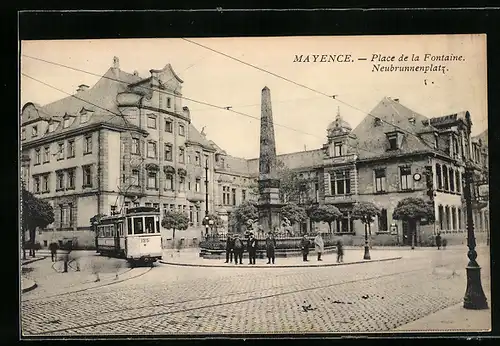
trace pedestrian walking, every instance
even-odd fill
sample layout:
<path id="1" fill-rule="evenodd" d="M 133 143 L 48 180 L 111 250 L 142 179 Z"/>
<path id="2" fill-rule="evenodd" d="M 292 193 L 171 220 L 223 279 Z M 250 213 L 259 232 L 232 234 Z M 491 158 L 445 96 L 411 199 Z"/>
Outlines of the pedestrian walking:
<path id="1" fill-rule="evenodd" d="M 343 262 L 343 257 L 344 253 L 342 240 L 340 239 L 338 239 L 336 244 L 337 248 L 337 263 L 339 263 Z"/>
<path id="2" fill-rule="evenodd" d="M 238 264 L 238 260 L 240 265 L 241 263 L 242 265 L 242 258 L 244 249 L 242 240 L 240 238 L 239 234 L 237 234 L 235 235 L 234 244 L 234 248 L 233 248 L 235 264 Z"/>
<path id="3" fill-rule="evenodd" d="M 228 233 L 226 241 L 226 259 L 225 263 L 232 263 L 233 259 L 234 241 L 234 239 L 231 234 Z"/>
<path id="4" fill-rule="evenodd" d="M 435 238 L 436 245 L 438 249 L 438 251 L 441 247 L 442 243 L 442 239 L 440 233 L 439 231 Z"/>
<path id="5" fill-rule="evenodd" d="M 256 257 L 257 245 L 257 241 L 254 237 L 253 233 L 251 232 L 248 239 L 247 246 L 249 257 L 249 264 L 256 264 Z"/>
<path id="6" fill-rule="evenodd" d="M 443 238 L 442 240 L 442 244 L 443 250 L 445 250 L 447 245 L 447 240 Z"/>
<path id="7" fill-rule="evenodd" d="M 57 254 L 58 244 L 55 242 L 51 242 L 49 246 L 49 250 L 50 248 L 52 262 L 55 262 L 57 258 Z"/>
<path id="8" fill-rule="evenodd" d="M 321 256 L 324 250 L 324 242 L 320 232 L 317 232 L 317 234 L 314 240 L 315 250 L 317 254 L 317 259 L 318 261 L 322 261 Z"/>
<path id="9" fill-rule="evenodd" d="M 269 232 L 267 237 L 266 240 L 266 255 L 268 259 L 267 265 L 271 263 L 271 260 L 273 265 L 275 262 L 275 256 L 276 240 L 272 232 Z"/>
<path id="10" fill-rule="evenodd" d="M 308 238 L 306 234 L 304 234 L 300 244 L 302 253 L 303 255 L 303 261 L 308 261 L 308 257 L 310 244 L 310 240 Z"/>

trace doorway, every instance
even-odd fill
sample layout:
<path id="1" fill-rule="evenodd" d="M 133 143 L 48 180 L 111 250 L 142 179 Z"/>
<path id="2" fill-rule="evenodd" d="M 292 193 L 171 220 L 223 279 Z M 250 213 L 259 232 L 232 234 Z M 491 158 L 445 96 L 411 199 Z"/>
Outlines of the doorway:
<path id="1" fill-rule="evenodd" d="M 412 244 L 411 238 L 412 234 L 414 238 L 414 244 L 416 247 L 417 243 L 417 231 L 416 229 L 412 230 L 411 227 L 410 223 L 407 221 L 403 221 L 402 224 L 402 229 L 403 245 L 407 246 L 411 246 Z"/>

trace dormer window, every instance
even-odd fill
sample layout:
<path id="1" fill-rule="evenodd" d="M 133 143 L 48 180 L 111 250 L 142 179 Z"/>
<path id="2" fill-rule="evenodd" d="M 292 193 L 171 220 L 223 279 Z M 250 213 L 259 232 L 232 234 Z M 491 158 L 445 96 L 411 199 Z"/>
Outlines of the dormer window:
<path id="1" fill-rule="evenodd" d="M 38 135 L 38 129 L 37 125 L 34 125 L 32 128 L 32 137 L 37 137 Z"/>
<path id="2" fill-rule="evenodd" d="M 80 121 L 82 123 L 86 123 L 88 120 L 88 113 L 85 111 L 84 110 L 81 114 Z"/>
<path id="3" fill-rule="evenodd" d="M 70 123 L 70 119 L 71 118 L 67 117 L 63 120 L 63 128 L 65 128 L 69 127 Z"/>
<path id="4" fill-rule="evenodd" d="M 398 130 L 386 133 L 387 138 L 388 142 L 387 150 L 397 150 L 401 148 L 401 146 L 403 138 L 403 133 L 399 131 L 396 131 Z"/>
<path id="5" fill-rule="evenodd" d="M 389 146 L 389 150 L 394 150 L 398 149 L 397 140 L 397 136 L 395 135 L 393 136 L 388 136 Z"/>
<path id="6" fill-rule="evenodd" d="M 435 149 L 439 149 L 439 137 L 437 133 L 435 133 L 434 136 L 435 144 L 434 142 Z"/>
<path id="7" fill-rule="evenodd" d="M 416 120 L 415 117 L 413 117 L 409 118 L 409 120 L 410 124 L 415 125 Z"/>
<path id="8" fill-rule="evenodd" d="M 342 142 L 335 142 L 334 145 L 334 156 L 337 157 L 342 156 L 343 154 L 343 147 Z"/>
<path id="9" fill-rule="evenodd" d="M 167 108 L 171 108 L 171 98 L 169 97 L 167 97 Z"/>
<path id="10" fill-rule="evenodd" d="M 21 140 L 26 140 L 26 129 L 24 128 L 22 129 L 21 130 Z"/>
<path id="11" fill-rule="evenodd" d="M 55 122 L 51 122 L 49 125 L 48 131 L 51 132 L 55 131 L 56 127 L 57 124 Z"/>
<path id="12" fill-rule="evenodd" d="M 374 126 L 380 126 L 382 123 L 380 118 L 376 117 L 374 120 Z"/>

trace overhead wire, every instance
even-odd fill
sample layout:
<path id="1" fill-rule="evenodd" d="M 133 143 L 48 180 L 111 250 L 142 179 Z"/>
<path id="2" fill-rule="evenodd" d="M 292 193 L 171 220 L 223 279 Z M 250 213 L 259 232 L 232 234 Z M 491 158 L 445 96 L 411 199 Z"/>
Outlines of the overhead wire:
<path id="1" fill-rule="evenodd" d="M 428 142 L 424 139 L 409 131 L 397 125 L 380 118 L 373 115 L 369 112 L 364 111 L 359 108 L 339 99 L 337 95 L 331 95 L 297 82 L 265 69 L 249 63 L 225 53 L 221 52 L 217 50 L 202 44 L 191 40 L 190 39 L 182 38 L 185 41 L 198 46 L 233 60 L 245 65 L 253 68 L 295 85 L 329 98 L 337 101 L 353 109 L 361 112 L 376 119 L 379 119 L 380 121 L 400 130 L 405 133 L 415 137 L 427 145 L 431 148 L 433 148 L 434 144 Z"/>
<path id="2" fill-rule="evenodd" d="M 227 106 L 225 107 L 215 105 L 205 101 L 201 101 L 171 93 L 164 90 L 150 88 L 148 87 L 141 87 L 146 90 L 151 90 L 168 95 L 177 97 L 186 100 L 205 105 L 222 110 L 226 110 L 232 113 L 260 121 L 260 117 L 255 116 L 234 110 Z M 100 75 L 92 72 L 51 61 L 34 57 L 23 55 L 23 56 L 61 67 L 92 75 L 99 76 L 99 77 L 126 84 L 130 84 L 129 82 L 107 76 Z M 39 80 L 24 73 L 21 74 L 54 89 L 88 103 L 93 104 L 81 98 L 76 97 L 76 95 L 66 92 L 47 83 Z M 299 133 L 323 139 L 323 137 L 291 127 L 273 122 L 274 125 L 280 127 Z M 374 154 L 379 154 L 370 150 L 360 146 L 356 146 L 357 149 Z M 118 114 L 99 106 L 99 107 L 113 114 L 110 119 L 116 116 L 123 116 L 123 114 Z"/>

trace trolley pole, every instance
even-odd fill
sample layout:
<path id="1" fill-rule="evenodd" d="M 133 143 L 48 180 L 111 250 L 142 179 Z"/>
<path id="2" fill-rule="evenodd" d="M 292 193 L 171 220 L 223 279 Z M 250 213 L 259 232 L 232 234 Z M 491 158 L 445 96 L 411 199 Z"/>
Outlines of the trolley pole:
<path id="1" fill-rule="evenodd" d="M 204 221 L 205 227 L 205 236 L 208 236 L 209 224 L 209 218 L 208 213 L 209 215 L 209 209 L 208 205 L 209 201 L 208 184 L 209 183 L 208 178 L 208 172 L 209 168 L 208 161 L 208 157 L 205 162 L 205 223 Z"/>

